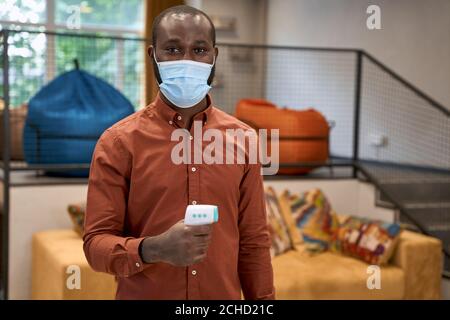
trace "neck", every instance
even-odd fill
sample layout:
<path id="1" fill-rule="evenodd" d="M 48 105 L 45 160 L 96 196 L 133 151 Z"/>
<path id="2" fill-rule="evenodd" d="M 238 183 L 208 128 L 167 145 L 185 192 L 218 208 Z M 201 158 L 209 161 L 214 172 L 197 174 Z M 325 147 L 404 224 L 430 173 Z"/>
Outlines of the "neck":
<path id="1" fill-rule="evenodd" d="M 203 111 L 208 107 L 206 95 L 198 104 L 188 108 L 182 108 L 178 107 L 172 103 L 162 94 L 161 93 L 161 97 L 164 102 L 170 107 L 177 112 L 186 120 L 185 123 L 185 128 L 190 130 L 192 119 L 196 114 Z"/>

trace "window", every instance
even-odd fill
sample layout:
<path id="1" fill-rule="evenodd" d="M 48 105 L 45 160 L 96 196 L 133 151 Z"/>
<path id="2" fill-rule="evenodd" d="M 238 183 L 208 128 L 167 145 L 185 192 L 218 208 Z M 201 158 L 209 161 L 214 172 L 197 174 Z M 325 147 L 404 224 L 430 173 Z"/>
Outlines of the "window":
<path id="1" fill-rule="evenodd" d="M 143 12 L 144 0 L 86 0 L 82 1 L 78 0 L 2 0 L 2 4 L 0 7 L 0 24 L 9 24 L 13 23 L 17 25 L 28 26 L 44 26 L 47 30 L 60 29 L 73 29 L 101 31 L 107 31 L 121 34 L 126 33 L 135 33 L 140 34 L 143 29 Z"/>
<path id="2" fill-rule="evenodd" d="M 143 0 L 1 0 L 0 13 L 0 28 L 12 30 L 9 37 L 10 87 L 11 108 L 17 107 L 26 102 L 47 82 L 62 73 L 74 68 L 73 60 L 77 59 L 81 68 L 106 81 L 118 89 L 129 98 L 136 108 L 143 106 L 143 91 L 142 78 L 145 43 L 137 38 L 143 33 Z M 85 34 L 100 34 L 104 36 L 123 36 L 127 39 L 86 37 Z M 60 34 L 56 35 L 42 33 L 43 30 L 71 33 L 71 35 Z M 82 34 L 85 36 L 76 36 L 72 34 Z M 2 85 L 0 91 L 4 91 Z"/>
<path id="3" fill-rule="evenodd" d="M 143 29 L 143 15 L 142 0 L 128 0 L 124 1 L 116 0 L 93 0 L 89 1 L 69 0 L 56 1 L 55 16 L 55 22 L 59 25 L 63 25 L 79 14 L 81 23 L 81 26 L 95 28 L 107 28 L 139 32 Z"/>

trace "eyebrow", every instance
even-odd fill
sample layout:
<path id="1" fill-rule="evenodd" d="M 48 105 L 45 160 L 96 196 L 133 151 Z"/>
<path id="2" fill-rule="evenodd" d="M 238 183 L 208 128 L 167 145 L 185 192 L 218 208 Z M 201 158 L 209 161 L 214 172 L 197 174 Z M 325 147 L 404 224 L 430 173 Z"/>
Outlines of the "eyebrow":
<path id="1" fill-rule="evenodd" d="M 178 44 L 182 42 L 183 41 L 179 38 L 169 38 L 169 39 L 162 43 L 162 45 Z M 208 41 L 202 40 L 196 40 L 195 42 L 194 40 L 194 45 L 200 46 L 201 45 L 208 45 L 209 43 Z"/>
<path id="2" fill-rule="evenodd" d="M 167 40 L 162 44 L 176 43 L 180 43 L 181 41 L 181 39 L 177 38 L 170 38 Z"/>
<path id="3" fill-rule="evenodd" d="M 195 43 L 197 45 L 204 45 L 208 44 L 208 42 L 204 40 L 196 40 Z"/>

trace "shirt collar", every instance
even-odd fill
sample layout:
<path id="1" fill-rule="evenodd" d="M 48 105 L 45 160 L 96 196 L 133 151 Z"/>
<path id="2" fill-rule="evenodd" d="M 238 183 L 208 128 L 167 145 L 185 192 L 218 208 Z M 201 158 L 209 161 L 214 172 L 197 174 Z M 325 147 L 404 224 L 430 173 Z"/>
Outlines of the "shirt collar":
<path id="1" fill-rule="evenodd" d="M 161 92 L 158 92 L 157 96 L 151 105 L 154 108 L 147 108 L 147 113 L 155 113 L 161 117 L 165 121 L 171 125 L 175 123 L 180 123 L 181 120 L 183 122 L 182 115 L 177 112 L 168 105 L 164 101 L 161 96 Z M 201 112 L 197 113 L 193 118 L 193 120 L 202 120 L 204 125 L 208 119 L 211 115 L 212 109 L 212 101 L 211 97 L 208 93 L 206 97 L 207 101 L 207 108 Z"/>

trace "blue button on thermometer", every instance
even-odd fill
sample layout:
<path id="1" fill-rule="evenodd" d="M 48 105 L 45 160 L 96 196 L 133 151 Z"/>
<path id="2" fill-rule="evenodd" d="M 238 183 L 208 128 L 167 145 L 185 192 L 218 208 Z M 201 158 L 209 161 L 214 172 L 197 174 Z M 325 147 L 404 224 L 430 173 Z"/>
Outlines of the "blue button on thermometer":
<path id="1" fill-rule="evenodd" d="M 185 214 L 184 224 L 189 225 L 202 225 L 211 224 L 217 222 L 219 217 L 218 212 L 218 207 L 214 205 L 188 205 Z"/>

